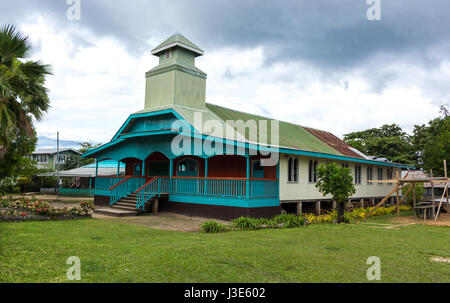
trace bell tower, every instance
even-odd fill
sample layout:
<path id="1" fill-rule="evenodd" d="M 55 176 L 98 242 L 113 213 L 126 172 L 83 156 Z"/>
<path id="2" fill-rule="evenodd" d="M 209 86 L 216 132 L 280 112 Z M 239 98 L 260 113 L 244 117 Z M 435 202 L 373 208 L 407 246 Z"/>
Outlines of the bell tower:
<path id="1" fill-rule="evenodd" d="M 195 66 L 195 58 L 204 54 L 202 50 L 179 33 L 176 33 L 152 50 L 151 54 L 159 57 L 159 64 L 155 67 L 146 73 L 145 108 L 154 108 L 177 105 L 193 108 L 204 109 L 205 105 L 206 83 L 207 75 Z"/>

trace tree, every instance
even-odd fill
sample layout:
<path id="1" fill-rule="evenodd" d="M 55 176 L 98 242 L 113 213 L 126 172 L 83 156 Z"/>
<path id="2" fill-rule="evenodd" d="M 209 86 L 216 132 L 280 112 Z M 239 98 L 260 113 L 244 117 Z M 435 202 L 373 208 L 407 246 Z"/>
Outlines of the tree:
<path id="1" fill-rule="evenodd" d="M 413 142 L 416 152 L 417 162 L 417 166 L 428 172 L 431 168 L 435 176 L 441 176 L 444 174 L 443 163 L 444 158 L 448 163 L 450 160 L 450 117 L 448 114 L 448 109 L 442 105 L 441 110 L 442 116 L 429 121 L 428 125 L 414 125 L 414 131 Z"/>
<path id="2" fill-rule="evenodd" d="M 15 141 L 18 130 L 30 138 L 35 137 L 32 120 L 40 121 L 44 113 L 49 109 L 50 105 L 49 99 L 47 94 L 48 90 L 45 86 L 45 76 L 51 74 L 49 66 L 42 64 L 38 61 L 27 60 L 31 46 L 27 37 L 15 30 L 14 26 L 8 25 L 0 29 L 0 160 L 3 159 L 7 151 Z"/>
<path id="3" fill-rule="evenodd" d="M 390 125 L 384 125 L 379 128 L 373 128 L 362 131 L 354 132 L 344 135 L 344 141 L 348 144 L 367 155 L 371 155 L 379 157 L 383 157 L 394 162 L 403 163 L 411 165 L 415 165 L 415 158 L 414 147 L 410 136 L 405 133 L 398 125 L 394 124 Z"/>
<path id="4" fill-rule="evenodd" d="M 415 190 L 414 190 L 416 198 L 416 201 L 421 201 L 424 194 L 425 194 L 425 190 L 424 185 L 423 183 L 416 183 L 415 186 Z M 412 206 L 413 204 L 413 192 L 411 189 L 408 194 L 406 198 L 404 203 L 409 206 Z M 406 195 L 409 189 L 409 186 L 404 186 L 401 190 L 402 196 Z M 412 186 L 412 185 L 413 184 L 409 185 Z"/>
<path id="5" fill-rule="evenodd" d="M 84 143 L 80 143 L 81 147 L 78 151 L 82 153 L 83 154 L 87 152 L 89 150 L 97 147 L 101 145 L 102 144 L 98 144 L 94 145 L 92 143 L 88 142 L 82 142 Z M 84 158 L 82 159 L 81 160 L 82 166 L 94 163 L 95 161 L 94 159 L 88 158 Z"/>
<path id="6" fill-rule="evenodd" d="M 9 142 L 9 147 L 4 154 L 3 158 L 0 162 L 0 174 L 1 178 L 8 177 L 16 177 L 21 176 L 24 172 L 29 166 L 36 166 L 30 159 L 24 156 L 33 152 L 35 148 L 37 140 L 36 136 L 29 137 L 25 130 L 16 128 L 14 131 L 13 141 Z"/>
<path id="7" fill-rule="evenodd" d="M 63 171 L 69 170 L 77 168 L 81 166 L 81 161 L 80 156 L 76 155 L 66 155 L 65 164 L 60 165 L 60 170 Z"/>
<path id="8" fill-rule="evenodd" d="M 37 139 L 34 135 L 31 139 L 25 131 L 20 129 L 15 129 L 14 139 L 9 143 L 9 147 L 6 151 L 0 163 L 0 193 L 9 193 L 18 192 L 22 186 L 20 185 L 26 183 L 34 177 L 37 172 L 36 163 L 24 156 L 24 155 L 33 153 L 36 145 Z"/>
<path id="9" fill-rule="evenodd" d="M 337 222 L 340 224 L 342 221 L 344 213 L 344 208 L 345 204 L 350 196 L 354 194 L 356 191 L 351 174 L 351 170 L 346 167 L 338 165 L 335 163 L 320 164 L 317 169 L 318 173 L 318 181 L 315 187 L 325 196 L 330 194 L 337 205 Z"/>

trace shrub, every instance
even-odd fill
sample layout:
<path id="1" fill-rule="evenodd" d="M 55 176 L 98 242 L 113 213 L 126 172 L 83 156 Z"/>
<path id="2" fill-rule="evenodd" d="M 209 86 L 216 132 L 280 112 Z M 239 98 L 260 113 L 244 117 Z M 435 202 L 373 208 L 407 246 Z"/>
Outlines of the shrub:
<path id="1" fill-rule="evenodd" d="M 242 217 L 232 220 L 233 227 L 234 227 L 241 230 L 255 230 L 259 228 L 259 220 L 248 217 Z"/>
<path id="2" fill-rule="evenodd" d="M 277 224 L 285 224 L 286 229 L 287 228 L 291 228 L 298 227 L 303 225 L 305 220 L 302 216 L 298 216 L 291 214 L 283 214 L 277 216 L 272 219 L 273 222 Z"/>
<path id="3" fill-rule="evenodd" d="M 208 233 L 216 233 L 223 232 L 226 230 L 226 226 L 217 222 L 213 220 L 211 220 L 203 223 L 201 226 L 202 231 Z"/>
<path id="4" fill-rule="evenodd" d="M 92 212 L 95 208 L 93 202 L 81 202 L 80 206 L 71 208 L 66 207 L 61 209 L 56 208 L 50 203 L 46 201 L 31 199 L 31 200 L 23 198 L 21 199 L 4 199 L 0 201 L 0 205 L 2 208 L 14 210 L 24 210 L 31 214 L 38 216 L 55 217 L 63 216 L 67 215 L 82 216 L 87 216 L 92 214 Z"/>
<path id="5" fill-rule="evenodd" d="M 353 218 L 351 213 L 347 212 L 344 212 L 344 214 L 342 218 L 343 222 L 346 223 L 351 223 L 353 222 Z"/>

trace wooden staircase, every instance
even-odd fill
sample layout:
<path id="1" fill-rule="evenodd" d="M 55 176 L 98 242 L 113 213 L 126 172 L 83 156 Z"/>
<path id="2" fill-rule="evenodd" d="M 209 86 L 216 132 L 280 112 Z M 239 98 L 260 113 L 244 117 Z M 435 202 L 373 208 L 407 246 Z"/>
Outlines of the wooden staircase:
<path id="1" fill-rule="evenodd" d="M 110 207 L 116 209 L 120 209 L 124 210 L 133 211 L 136 213 L 137 211 L 136 207 L 137 195 L 136 193 L 133 193 L 123 198 L 118 201 L 113 205 Z"/>
<path id="2" fill-rule="evenodd" d="M 102 215 L 120 217 L 135 216 L 141 213 L 142 210 L 136 208 L 137 194 L 133 193 L 121 199 L 111 206 L 105 207 L 97 207 L 94 212 Z"/>
<path id="3" fill-rule="evenodd" d="M 121 217 L 128 216 L 135 216 L 144 212 L 149 211 L 154 212 L 152 213 L 157 213 L 158 209 L 158 198 L 156 196 L 145 203 L 145 210 L 136 208 L 137 204 L 137 193 L 132 193 L 127 196 L 121 199 L 109 207 L 100 208 L 95 210 L 97 213 L 105 215 Z M 153 207 L 150 209 L 150 205 Z"/>

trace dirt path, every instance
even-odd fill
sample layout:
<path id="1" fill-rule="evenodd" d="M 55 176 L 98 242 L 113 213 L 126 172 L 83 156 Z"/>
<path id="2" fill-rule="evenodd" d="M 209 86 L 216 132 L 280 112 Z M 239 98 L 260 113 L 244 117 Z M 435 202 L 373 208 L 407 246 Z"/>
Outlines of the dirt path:
<path id="1" fill-rule="evenodd" d="M 450 214 L 445 213 L 441 213 L 443 214 L 440 214 L 437 221 L 436 222 L 431 219 L 427 219 L 425 222 L 422 217 L 422 219 L 415 219 L 414 216 L 402 217 L 397 218 L 397 217 L 391 219 L 390 221 L 394 223 L 400 223 L 407 224 L 409 223 L 422 224 L 434 226 L 450 226 Z"/>
<path id="2" fill-rule="evenodd" d="M 124 223 L 133 224 L 150 227 L 151 228 L 166 230 L 183 231 L 200 231 L 200 225 L 206 221 L 211 219 L 200 217 L 193 217 L 179 214 L 164 212 L 162 212 L 155 215 L 151 214 L 144 214 L 139 216 L 116 218 L 118 217 L 114 217 L 106 216 L 94 213 L 93 217 L 100 219 L 112 220 Z M 229 224 L 229 222 L 217 220 L 215 221 L 225 224 Z"/>

